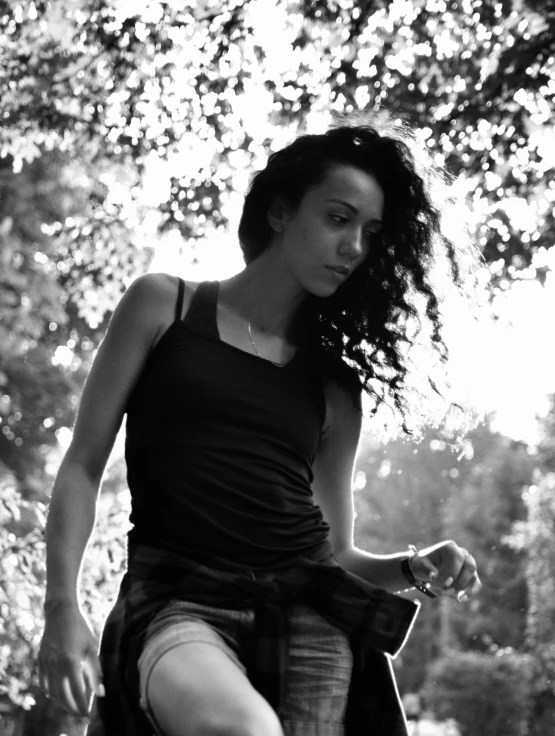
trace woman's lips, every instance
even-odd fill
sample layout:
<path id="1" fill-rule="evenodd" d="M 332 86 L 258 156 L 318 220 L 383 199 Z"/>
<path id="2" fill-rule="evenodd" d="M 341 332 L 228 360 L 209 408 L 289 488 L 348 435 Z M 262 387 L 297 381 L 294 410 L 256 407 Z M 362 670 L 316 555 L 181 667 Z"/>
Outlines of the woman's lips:
<path id="1" fill-rule="evenodd" d="M 326 269 L 336 278 L 340 280 L 344 280 L 348 275 L 349 271 L 341 271 L 332 267 L 326 265 Z"/>

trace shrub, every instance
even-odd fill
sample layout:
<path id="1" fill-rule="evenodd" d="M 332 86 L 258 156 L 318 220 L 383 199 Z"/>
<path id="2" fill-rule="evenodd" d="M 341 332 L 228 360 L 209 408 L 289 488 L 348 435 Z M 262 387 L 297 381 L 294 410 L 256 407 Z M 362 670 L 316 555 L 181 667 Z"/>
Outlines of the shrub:
<path id="1" fill-rule="evenodd" d="M 431 667 L 423 689 L 423 694 L 429 707 L 434 711 L 439 719 L 454 718 L 460 726 L 462 736 L 525 736 L 531 700 L 530 681 L 530 661 L 528 657 L 510 650 L 500 650 L 495 654 L 454 651 L 437 660 Z"/>

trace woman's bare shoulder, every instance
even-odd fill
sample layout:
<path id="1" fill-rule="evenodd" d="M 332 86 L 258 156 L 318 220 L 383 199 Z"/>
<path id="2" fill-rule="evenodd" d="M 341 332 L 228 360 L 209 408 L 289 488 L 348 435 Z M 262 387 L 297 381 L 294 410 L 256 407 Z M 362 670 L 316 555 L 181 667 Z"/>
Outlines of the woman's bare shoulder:
<path id="1" fill-rule="evenodd" d="M 151 307 L 158 308 L 163 308 L 175 303 L 177 292 L 179 279 L 172 275 L 160 272 L 143 274 L 133 281 L 129 287 L 129 291 L 133 290 L 137 293 L 137 298 L 148 301 Z"/>
<path id="2" fill-rule="evenodd" d="M 150 318 L 155 320 L 156 324 L 155 345 L 177 316 L 176 309 L 178 301 L 179 277 L 161 272 L 143 274 L 135 280 L 128 289 L 136 292 L 135 299 L 142 304 L 143 308 L 147 306 L 150 314 Z M 183 302 L 179 319 L 186 313 L 198 286 L 199 282 L 183 279 L 184 285 Z"/>

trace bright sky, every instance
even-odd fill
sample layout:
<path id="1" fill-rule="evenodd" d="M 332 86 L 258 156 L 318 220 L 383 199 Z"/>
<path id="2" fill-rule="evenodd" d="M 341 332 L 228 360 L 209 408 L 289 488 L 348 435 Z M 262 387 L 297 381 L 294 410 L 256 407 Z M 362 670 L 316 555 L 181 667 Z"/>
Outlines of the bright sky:
<path id="1" fill-rule="evenodd" d="M 550 393 L 555 393 L 555 344 L 552 338 L 552 317 L 555 313 L 555 279 L 551 273 L 544 288 L 535 280 L 517 282 L 495 303 L 498 321 L 484 320 L 477 333 L 476 350 L 471 348 L 464 355 L 465 339 L 460 342 L 460 353 L 457 357 L 461 373 L 468 386 L 470 396 L 481 410 L 495 413 L 494 428 L 506 435 L 534 444 L 538 438 L 538 428 L 537 417 L 545 414 L 548 407 L 547 398 Z"/>

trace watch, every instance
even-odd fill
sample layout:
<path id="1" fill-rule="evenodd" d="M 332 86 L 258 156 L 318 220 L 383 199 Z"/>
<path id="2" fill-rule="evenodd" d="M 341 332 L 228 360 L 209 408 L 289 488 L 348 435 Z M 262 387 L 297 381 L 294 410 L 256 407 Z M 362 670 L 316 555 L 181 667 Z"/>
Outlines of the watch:
<path id="1" fill-rule="evenodd" d="M 430 598 L 435 598 L 438 596 L 429 589 L 429 583 L 425 583 L 416 579 L 412 571 L 410 562 L 413 556 L 417 554 L 417 550 L 413 545 L 409 545 L 410 554 L 407 556 L 402 558 L 400 562 L 401 566 L 401 571 L 403 575 L 412 586 Z"/>

